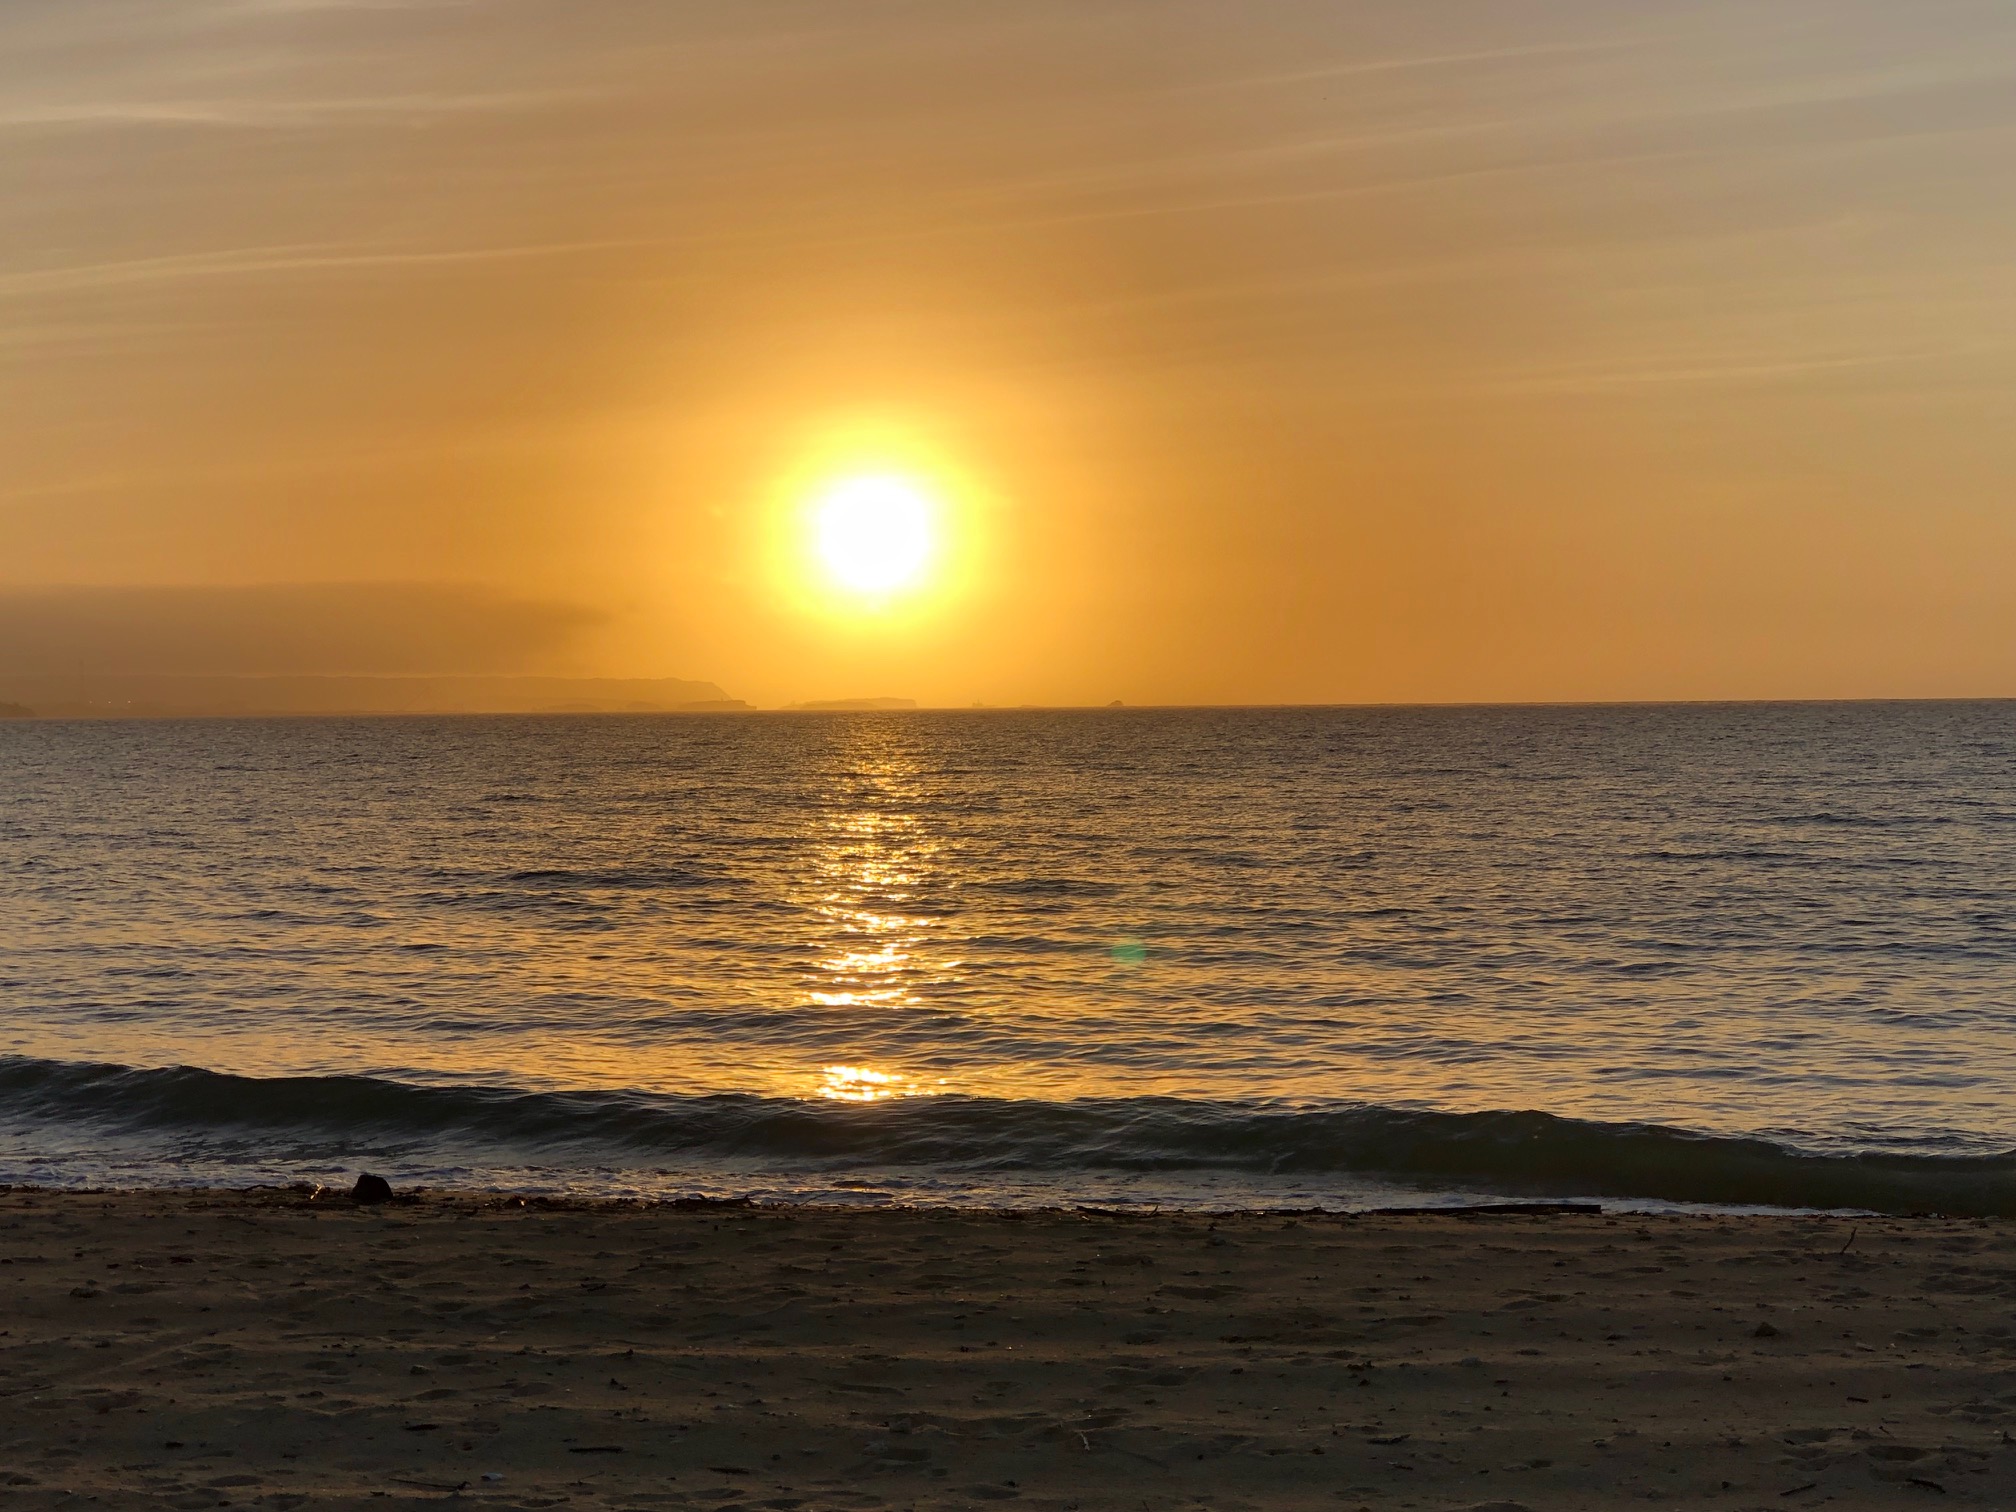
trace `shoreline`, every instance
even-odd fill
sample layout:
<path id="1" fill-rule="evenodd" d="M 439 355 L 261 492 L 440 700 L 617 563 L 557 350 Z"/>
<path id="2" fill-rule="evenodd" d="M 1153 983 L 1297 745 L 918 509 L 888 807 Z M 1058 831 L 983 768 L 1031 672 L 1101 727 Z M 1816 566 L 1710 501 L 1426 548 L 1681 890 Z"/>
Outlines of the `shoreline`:
<path id="1" fill-rule="evenodd" d="M 565 1211 L 758 1211 L 872 1215 L 905 1212 L 1013 1220 L 1035 1216 L 1152 1219 L 1306 1218 L 1320 1220 L 1432 1217 L 1464 1218 L 1574 1216 L 1637 1218 L 1757 1219 L 1770 1221 L 2016 1223 L 2016 1215 L 1963 1209 L 1895 1211 L 1845 1205 L 1829 1207 L 1693 1200 L 1639 1195 L 1510 1195 L 1477 1185 L 1410 1191 L 1417 1201 L 1264 1202 L 1164 1200 L 1089 1192 L 1083 1200 L 990 1200 L 928 1194 L 928 1190 L 873 1188 L 879 1199 L 863 1200 L 855 1192 L 811 1185 L 799 1192 L 768 1184 L 737 1190 L 666 1186 L 652 1191 L 586 1191 L 522 1184 L 465 1187 L 402 1182 L 396 1183 L 390 1206 L 459 1202 L 487 1208 Z M 303 1179 L 222 1184 L 211 1182 L 82 1185 L 0 1180 L 0 1200 L 12 1195 L 76 1198 L 190 1198 L 312 1204 L 324 1209 L 353 1206 L 348 1185 Z"/>
<path id="2" fill-rule="evenodd" d="M 0 1498 L 11 1506 L 378 1508 L 452 1499 L 504 1507 L 970 1507 L 1008 1501 L 1051 1512 L 1180 1507 L 1592 1509 L 1676 1499 L 1714 1507 L 2016 1505 L 2015 1225 L 1987 1219 L 1559 1212 L 1198 1213 L 809 1206 L 429 1193 L 374 1206 L 292 1190 L 78 1192 L 16 1186 L 0 1192 Z"/>
<path id="3" fill-rule="evenodd" d="M 1451 1201 L 1360 1207 L 1284 1204 L 1213 1207 L 1108 1201 L 1005 1203 L 912 1200 L 901 1196 L 878 1202 L 747 1193 L 726 1196 L 683 1191 L 676 1195 L 593 1194 L 524 1188 L 396 1187 L 388 1198 L 357 1201 L 346 1186 L 308 1181 L 248 1183 L 244 1185 L 141 1185 L 63 1186 L 48 1183 L 0 1181 L 0 1201 L 10 1196 L 66 1198 L 185 1198 L 288 1207 L 309 1204 L 323 1211 L 382 1206 L 392 1211 L 431 1204 L 465 1204 L 488 1210 L 667 1212 L 720 1211 L 810 1212 L 867 1215 L 891 1213 L 952 1214 L 1009 1221 L 1032 1217 L 1191 1218 L 1211 1219 L 1274 1218 L 1349 1219 L 1385 1217 L 1708 1216 L 1852 1219 L 1891 1217 L 1972 1220 L 1976 1215 L 1923 1214 L 1883 1215 L 1860 1210 L 1721 1208 L 1706 1204 L 1671 1203 L 1649 1208 L 1633 1205 L 1658 1199 L 1534 1197 L 1530 1199 L 1452 1194 Z"/>
<path id="4" fill-rule="evenodd" d="M 1890 1213 L 1864 1208 L 1787 1207 L 1764 1204 L 1721 1204 L 1635 1196 L 1507 1196 L 1469 1188 L 1420 1192 L 1428 1201 L 1351 1206 L 1316 1203 L 1227 1203 L 1221 1206 L 1088 1195 L 1084 1201 L 971 1201 L 894 1190 L 873 1202 L 819 1188 L 816 1195 L 802 1195 L 765 1187 L 732 1193 L 670 1188 L 662 1192 L 586 1192 L 526 1185 L 487 1187 L 396 1185 L 389 1208 L 431 1203 L 474 1204 L 480 1208 L 594 1212 L 772 1211 L 870 1215 L 905 1212 L 1016 1220 L 1030 1217 L 1233 1220 L 1251 1218 L 1334 1220 L 1423 1217 L 1460 1218 L 1586 1216 L 1619 1218 L 1674 1217 L 1836 1221 L 2004 1222 L 2000 1214 L 1934 1211 Z M 0 1180 L 0 1201 L 11 1195 L 75 1198 L 190 1198 L 312 1204 L 323 1210 L 356 1206 L 346 1185 L 311 1181 L 73 1186 Z"/>

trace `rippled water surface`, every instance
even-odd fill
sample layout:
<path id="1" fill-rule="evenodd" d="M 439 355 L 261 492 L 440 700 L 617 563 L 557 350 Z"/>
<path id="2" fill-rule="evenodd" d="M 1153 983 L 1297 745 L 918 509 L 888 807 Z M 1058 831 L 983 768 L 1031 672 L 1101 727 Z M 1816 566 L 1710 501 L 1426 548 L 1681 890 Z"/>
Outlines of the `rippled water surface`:
<path id="1" fill-rule="evenodd" d="M 1172 1201 L 1185 1181 L 1221 1200 L 1427 1187 L 1791 1201 L 1845 1172 L 2009 1190 L 2016 1079 L 2016 704 L 1943 704 L 0 723 L 0 1174 L 62 1180 L 333 1171 L 366 1157 L 430 1179 L 553 1180 L 628 1190 L 672 1183 L 1056 1196 L 1135 1188 Z M 1686 1178 L 1711 1166 L 1779 1172 L 1741 1189 Z M 1663 1138 L 1644 1170 L 1618 1152 Z"/>

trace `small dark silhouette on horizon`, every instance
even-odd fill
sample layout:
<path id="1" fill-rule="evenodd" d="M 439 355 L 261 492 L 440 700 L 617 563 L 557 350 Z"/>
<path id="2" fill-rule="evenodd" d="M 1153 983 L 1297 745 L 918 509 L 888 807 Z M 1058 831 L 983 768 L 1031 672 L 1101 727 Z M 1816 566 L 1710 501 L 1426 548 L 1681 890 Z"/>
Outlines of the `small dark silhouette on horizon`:
<path id="1" fill-rule="evenodd" d="M 915 699 L 896 697 L 859 697 L 809 701 L 787 705 L 788 709 L 810 711 L 860 711 L 913 710 L 917 708 Z"/>

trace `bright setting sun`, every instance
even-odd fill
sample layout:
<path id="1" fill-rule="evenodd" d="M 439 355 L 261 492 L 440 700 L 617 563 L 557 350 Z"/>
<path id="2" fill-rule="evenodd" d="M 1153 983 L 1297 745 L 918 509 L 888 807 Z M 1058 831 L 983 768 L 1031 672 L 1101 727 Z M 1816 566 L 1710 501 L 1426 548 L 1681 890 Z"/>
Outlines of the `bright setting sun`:
<path id="1" fill-rule="evenodd" d="M 823 571 L 835 585 L 865 595 L 884 595 L 914 585 L 926 575 L 935 551 L 935 502 L 918 485 L 898 475 L 870 475 L 845 478 L 824 489 L 813 510 L 814 546 Z"/>

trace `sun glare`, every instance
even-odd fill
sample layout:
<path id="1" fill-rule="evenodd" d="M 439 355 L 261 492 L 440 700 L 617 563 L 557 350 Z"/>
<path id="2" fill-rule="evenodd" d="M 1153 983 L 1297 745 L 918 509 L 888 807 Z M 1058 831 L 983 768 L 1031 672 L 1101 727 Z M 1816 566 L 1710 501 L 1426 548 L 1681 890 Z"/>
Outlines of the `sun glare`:
<path id="1" fill-rule="evenodd" d="M 936 548 L 935 503 L 919 486 L 898 475 L 868 475 L 846 478 L 831 485 L 818 497 L 813 512 L 814 546 L 822 568 L 833 583 L 860 595 L 884 595 L 918 584 L 928 571 Z"/>

